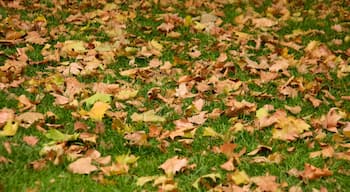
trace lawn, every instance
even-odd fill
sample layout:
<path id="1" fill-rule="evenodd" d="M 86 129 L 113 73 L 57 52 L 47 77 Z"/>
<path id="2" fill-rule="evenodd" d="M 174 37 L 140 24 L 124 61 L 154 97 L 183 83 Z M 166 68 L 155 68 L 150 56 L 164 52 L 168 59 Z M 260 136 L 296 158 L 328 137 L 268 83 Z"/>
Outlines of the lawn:
<path id="1" fill-rule="evenodd" d="M 345 0 L 327 1 L 259 1 L 219 0 L 211 1 L 181 0 L 109 1 L 14 0 L 0 2 L 0 191 L 32 192 L 43 191 L 221 191 L 348 191 L 350 187 L 350 2 Z"/>

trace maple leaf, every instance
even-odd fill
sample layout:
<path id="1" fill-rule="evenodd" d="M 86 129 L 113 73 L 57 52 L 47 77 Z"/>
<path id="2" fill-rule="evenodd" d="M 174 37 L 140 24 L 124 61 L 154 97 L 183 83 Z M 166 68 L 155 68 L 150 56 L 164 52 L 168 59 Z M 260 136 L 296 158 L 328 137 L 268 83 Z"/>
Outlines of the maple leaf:
<path id="1" fill-rule="evenodd" d="M 270 192 L 274 192 L 278 191 L 278 189 L 280 185 L 277 183 L 276 182 L 276 176 L 257 176 L 259 177 L 254 177 L 250 178 L 251 181 L 256 184 L 261 191 Z"/>
<path id="2" fill-rule="evenodd" d="M 160 31 L 165 32 L 167 32 L 168 33 L 173 30 L 175 26 L 173 25 L 175 24 L 169 23 L 163 23 L 161 24 L 156 28 Z"/>
<path id="3" fill-rule="evenodd" d="M 304 170 L 300 175 L 302 178 L 312 180 L 317 179 L 321 177 L 331 176 L 333 173 L 327 168 L 325 168 L 321 169 L 313 166 L 313 165 L 306 163 L 304 166 Z"/>
<path id="4" fill-rule="evenodd" d="M 91 109 L 88 113 L 89 117 L 96 121 L 102 121 L 103 116 L 104 118 L 105 113 L 110 107 L 110 105 L 104 102 L 97 101 L 96 103 L 95 101 L 95 103 Z"/>
<path id="5" fill-rule="evenodd" d="M 171 176 L 175 175 L 177 171 L 178 173 L 179 171 L 187 166 L 188 162 L 187 158 L 180 158 L 177 156 L 175 156 L 167 160 L 161 165 L 160 164 L 159 168 L 163 169 L 166 174 L 166 175 Z"/>
<path id="6" fill-rule="evenodd" d="M 91 164 L 92 160 L 90 157 L 82 157 L 84 158 L 80 158 L 72 163 L 68 165 L 68 170 L 73 173 L 80 174 L 90 174 L 92 172 L 96 171 L 98 168 L 94 165 Z"/>
<path id="7" fill-rule="evenodd" d="M 280 117 L 275 125 L 274 129 L 272 131 L 273 136 L 271 137 L 274 139 L 278 139 L 287 141 L 291 141 L 294 140 L 299 137 L 299 135 L 305 131 L 309 130 L 310 126 L 304 121 L 300 119 L 297 119 L 291 116 L 287 117 Z"/>
<path id="8" fill-rule="evenodd" d="M 235 167 L 233 163 L 233 160 L 235 159 L 231 158 L 228 160 L 228 161 L 221 165 L 220 164 L 220 168 L 222 168 L 224 170 L 228 171 L 232 171 L 236 168 Z"/>
<path id="9" fill-rule="evenodd" d="M 154 110 L 150 110 L 148 111 L 147 111 L 141 114 L 133 113 L 131 116 L 132 121 L 136 121 L 151 122 L 165 122 L 166 120 L 165 118 L 160 116 L 156 115 L 156 112 Z"/>
<path id="10" fill-rule="evenodd" d="M 343 119 L 343 115 L 339 112 L 337 108 L 331 108 L 327 114 L 327 115 L 323 121 L 322 124 L 323 128 L 327 129 L 329 131 L 337 133 L 337 126 L 338 122 L 342 117 Z"/>
<path id="11" fill-rule="evenodd" d="M 46 43 L 47 41 L 47 39 L 46 38 L 42 38 L 40 35 L 37 31 L 30 31 L 32 32 L 28 32 L 26 37 L 25 38 L 26 42 L 42 45 Z"/>

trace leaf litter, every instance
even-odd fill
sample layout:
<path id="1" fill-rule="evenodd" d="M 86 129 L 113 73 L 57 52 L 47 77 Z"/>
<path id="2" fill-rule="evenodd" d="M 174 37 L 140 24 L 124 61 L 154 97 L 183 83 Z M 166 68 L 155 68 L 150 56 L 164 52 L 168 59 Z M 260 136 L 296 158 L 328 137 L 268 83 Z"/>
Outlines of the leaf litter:
<path id="1" fill-rule="evenodd" d="M 16 144 L 22 142 L 40 151 L 40 158 L 29 163 L 31 168 L 37 171 L 46 170 L 50 161 L 54 165 L 61 165 L 68 161 L 67 170 L 74 174 L 88 174 L 99 183 L 107 183 L 109 177 L 121 175 L 132 175 L 137 178 L 134 184 L 140 187 L 156 188 L 160 191 L 181 191 L 185 189 L 216 191 L 300 191 L 313 181 L 320 181 L 320 187 L 312 191 L 327 191 L 321 179 L 326 178 L 339 188 L 345 187 L 336 183 L 339 175 L 344 176 L 344 166 L 337 170 L 335 162 L 342 160 L 349 161 L 349 103 L 348 80 L 350 71 L 349 60 L 349 27 L 346 23 L 349 13 L 346 2 L 336 1 L 311 3 L 308 10 L 301 10 L 296 7 L 306 8 L 298 2 L 276 1 L 269 3 L 242 1 L 161 1 L 91 2 L 73 3 L 67 7 L 63 1 L 56 1 L 54 7 L 42 2 L 30 4 L 17 0 L 9 3 L 1 2 L 6 14 L 0 15 L 0 45 L 14 51 L 10 53 L 1 50 L 0 82 L 1 94 L 18 102 L 17 106 L 2 104 L 0 111 L 0 134 L 6 154 L 0 155 L 0 164 L 17 163 L 11 154 L 18 149 Z M 280 166 L 297 152 L 300 141 L 309 152 L 303 155 L 304 160 L 287 166 L 292 168 L 288 171 L 281 169 L 274 175 L 268 171 L 255 173 L 241 165 L 258 166 L 268 164 Z M 164 160 L 151 175 L 136 172 L 139 162 L 148 158 L 142 149 L 157 151 L 157 156 Z M 107 150 L 109 145 L 102 139 L 107 129 L 114 132 L 110 137 L 122 136 L 123 148 L 130 153 L 121 154 Z M 219 156 L 224 159 L 202 169 L 200 162 L 195 160 L 198 153 L 202 159 L 208 154 Z M 321 29 L 304 29 L 291 23 L 299 23 L 311 18 L 318 20 L 317 24 Z M 69 119 L 61 119 L 48 108 L 43 111 L 40 105 L 59 107 Z M 288 183 L 282 174 L 288 174 L 302 180 L 302 184 Z M 29 19 L 19 16 L 22 10 L 40 11 L 40 15 L 28 14 Z M 198 150 L 194 143 L 205 141 L 217 143 Z M 70 15 L 54 25 L 49 18 L 59 18 L 62 11 Z M 327 25 L 321 22 L 331 22 L 330 29 L 338 38 L 327 37 Z M 256 142 L 240 141 L 241 134 L 247 134 Z M 314 158 L 323 159 L 322 168 L 312 164 Z M 45 97 L 54 97 L 53 103 L 42 103 Z M 37 67 L 45 68 L 28 75 L 27 71 Z M 178 144 L 182 146 L 171 153 L 171 146 Z M 191 180 L 185 183 L 179 178 L 190 176 Z M 17 88 L 22 88 L 24 93 L 12 93 Z M 66 127 L 69 123 L 74 125 L 73 132 Z M 103 153 L 97 152 L 98 147 L 106 148 Z M 40 60 L 33 58 L 33 52 L 39 55 Z M 27 135 L 23 128 L 33 132 Z M 316 36 L 328 38 L 326 42 Z M 21 140 L 13 142 L 17 135 Z M 265 139 L 258 139 L 257 135 L 262 135 Z M 230 129 L 222 130 L 226 125 Z M 105 39 L 97 34 L 104 34 Z M 89 7 L 95 8 L 82 11 Z"/>

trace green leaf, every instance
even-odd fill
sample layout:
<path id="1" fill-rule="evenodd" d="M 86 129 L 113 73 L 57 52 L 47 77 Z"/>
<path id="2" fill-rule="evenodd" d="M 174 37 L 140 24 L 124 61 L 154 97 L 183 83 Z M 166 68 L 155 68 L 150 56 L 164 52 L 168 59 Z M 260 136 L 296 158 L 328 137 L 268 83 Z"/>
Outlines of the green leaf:
<path id="1" fill-rule="evenodd" d="M 111 94 L 97 93 L 93 95 L 88 98 L 83 100 L 83 102 L 85 102 L 88 107 L 91 106 L 98 101 L 100 101 L 106 103 L 111 103 L 112 97 L 111 99 L 112 95 Z"/>
<path id="2" fill-rule="evenodd" d="M 46 137 L 55 141 L 70 141 L 77 140 L 79 136 L 79 134 L 77 133 L 71 135 L 69 134 L 64 134 L 59 131 L 55 129 L 50 129 L 45 135 Z"/>

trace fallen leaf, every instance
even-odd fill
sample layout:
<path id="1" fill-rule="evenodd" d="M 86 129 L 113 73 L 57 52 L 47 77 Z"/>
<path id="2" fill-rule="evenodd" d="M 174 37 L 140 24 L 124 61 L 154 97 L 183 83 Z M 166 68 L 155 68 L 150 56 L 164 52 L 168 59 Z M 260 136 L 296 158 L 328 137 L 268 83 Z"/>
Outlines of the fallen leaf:
<path id="1" fill-rule="evenodd" d="M 9 141 L 5 141 L 4 143 L 3 141 L 3 145 L 5 149 L 8 154 L 12 154 L 12 152 L 11 143 Z"/>
<path id="2" fill-rule="evenodd" d="M 166 174 L 166 175 L 171 176 L 175 175 L 177 171 L 178 173 L 179 171 L 187 166 L 188 162 L 187 158 L 178 158 L 178 156 L 175 156 L 167 160 L 161 165 L 160 164 L 159 168 L 163 169 Z"/>
<path id="3" fill-rule="evenodd" d="M 236 168 L 235 167 L 233 163 L 233 158 L 230 158 L 228 161 L 220 165 L 220 168 L 227 171 L 232 171 Z"/>
<path id="4" fill-rule="evenodd" d="M 97 93 L 93 95 L 88 98 L 83 100 L 82 103 L 86 102 L 87 107 L 92 106 L 94 104 L 98 101 L 110 104 L 111 102 L 111 96 L 113 95 L 101 93 Z"/>
<path id="5" fill-rule="evenodd" d="M 34 112 L 26 112 L 21 114 L 15 118 L 18 123 L 19 121 L 19 124 L 21 127 L 28 128 L 34 123 L 41 120 L 44 120 L 44 115 L 42 113 Z"/>
<path id="6" fill-rule="evenodd" d="M 252 19 L 252 21 L 253 25 L 257 28 L 271 27 L 278 24 L 277 23 L 277 22 L 267 18 L 256 18 Z"/>
<path id="7" fill-rule="evenodd" d="M 138 90 L 130 89 L 122 89 L 122 90 L 118 92 L 115 96 L 116 99 L 121 100 L 126 100 L 136 97 L 138 93 Z"/>
<path id="8" fill-rule="evenodd" d="M 62 42 L 62 46 L 60 54 L 64 57 L 68 56 L 73 57 L 75 57 L 80 54 L 87 52 L 86 48 L 85 47 L 85 43 L 83 41 L 73 40 L 68 40 L 63 43 Z"/>
<path id="9" fill-rule="evenodd" d="M 80 158 L 72 163 L 68 165 L 68 170 L 73 173 L 80 174 L 90 174 L 92 172 L 96 171 L 98 168 L 94 165 L 90 164 L 92 163 L 92 159 L 89 157 L 82 157 L 84 158 Z"/>
<path id="10" fill-rule="evenodd" d="M 16 133 L 18 129 L 18 123 L 12 120 L 8 120 L 7 122 L 0 132 L 0 136 L 14 136 Z"/>
<path id="11" fill-rule="evenodd" d="M 312 180 L 318 179 L 319 178 L 333 175 L 333 173 L 327 168 L 325 168 L 321 169 L 313 166 L 313 165 L 306 163 L 304 166 L 304 170 L 301 174 L 300 176 L 305 179 Z"/>
<path id="12" fill-rule="evenodd" d="M 293 107 L 291 106 L 286 105 L 283 107 L 293 114 L 299 114 L 301 111 L 302 110 L 300 106 L 295 106 Z"/>
<path id="13" fill-rule="evenodd" d="M 237 171 L 239 170 L 235 171 L 234 173 L 230 174 L 229 178 L 237 185 L 248 184 L 250 180 L 249 176 L 247 175 L 245 171 Z"/>
<path id="14" fill-rule="evenodd" d="M 322 124 L 323 128 L 327 129 L 327 130 L 335 133 L 339 132 L 337 130 L 337 125 L 339 120 L 343 118 L 343 117 L 339 112 L 337 108 L 331 108 L 327 114 L 327 115 L 323 121 Z"/>
<path id="15" fill-rule="evenodd" d="M 279 118 L 277 123 L 272 131 L 272 138 L 281 140 L 290 141 L 297 139 L 302 132 L 309 130 L 310 126 L 304 121 L 300 119 L 297 119 L 291 116 L 288 117 L 281 117 Z"/>
<path id="16" fill-rule="evenodd" d="M 134 112 L 131 116 L 132 121 L 136 121 L 151 122 L 165 122 L 166 120 L 165 118 L 160 116 L 156 115 L 156 112 L 154 110 L 150 110 L 140 114 L 135 113 Z"/>
<path id="17" fill-rule="evenodd" d="M 209 127 L 205 127 L 203 131 L 203 136 L 214 137 L 221 138 L 225 137 L 223 135 L 216 132 L 213 128 Z"/>
<path id="18" fill-rule="evenodd" d="M 259 176 L 257 177 L 251 177 L 250 180 L 251 181 L 257 185 L 259 190 L 261 191 L 268 192 L 274 192 L 278 191 L 280 184 L 276 183 L 276 176 Z"/>
<path id="19" fill-rule="evenodd" d="M 127 140 L 128 140 L 130 145 L 143 146 L 147 146 L 148 144 L 147 137 L 148 139 L 148 137 L 145 131 L 135 131 L 137 132 L 128 133 L 123 137 Z"/>
<path id="20" fill-rule="evenodd" d="M 40 160 L 37 160 L 30 162 L 30 166 L 36 171 L 39 171 L 45 168 L 47 164 L 46 165 L 47 160 L 43 159 L 38 159 Z"/>
<path id="21" fill-rule="evenodd" d="M 217 180 L 217 179 L 221 179 L 221 175 L 218 173 L 212 173 L 210 174 L 204 175 L 198 178 L 192 185 L 195 189 L 199 190 L 200 188 L 199 189 L 199 185 L 201 181 L 201 180 L 205 179 L 209 179 L 213 181 L 214 182 L 218 181 Z"/>
<path id="22" fill-rule="evenodd" d="M 95 103 L 91 109 L 88 113 L 88 114 L 90 117 L 92 119 L 96 121 L 102 121 L 103 117 L 104 117 L 105 113 L 110 107 L 111 106 L 107 103 L 98 101 L 96 102 Z"/>
<path id="23" fill-rule="evenodd" d="M 45 134 L 46 137 L 55 141 L 70 141 L 77 140 L 79 138 L 79 134 L 77 133 L 70 135 L 68 134 L 64 134 L 59 131 L 55 129 L 52 129 L 48 130 Z"/>
<path id="24" fill-rule="evenodd" d="M 142 176 L 144 177 L 139 177 L 137 180 L 136 185 L 138 186 L 142 186 L 149 182 L 150 182 L 154 180 L 160 176 Z"/>
<path id="25" fill-rule="evenodd" d="M 31 146 L 35 146 L 39 140 L 36 136 L 24 136 L 23 139 L 23 141 L 27 144 Z"/>
<path id="26" fill-rule="evenodd" d="M 6 124 L 9 120 L 13 120 L 15 115 L 14 116 L 14 111 L 10 109 L 4 108 L 0 110 L 0 127 L 1 127 Z"/>

